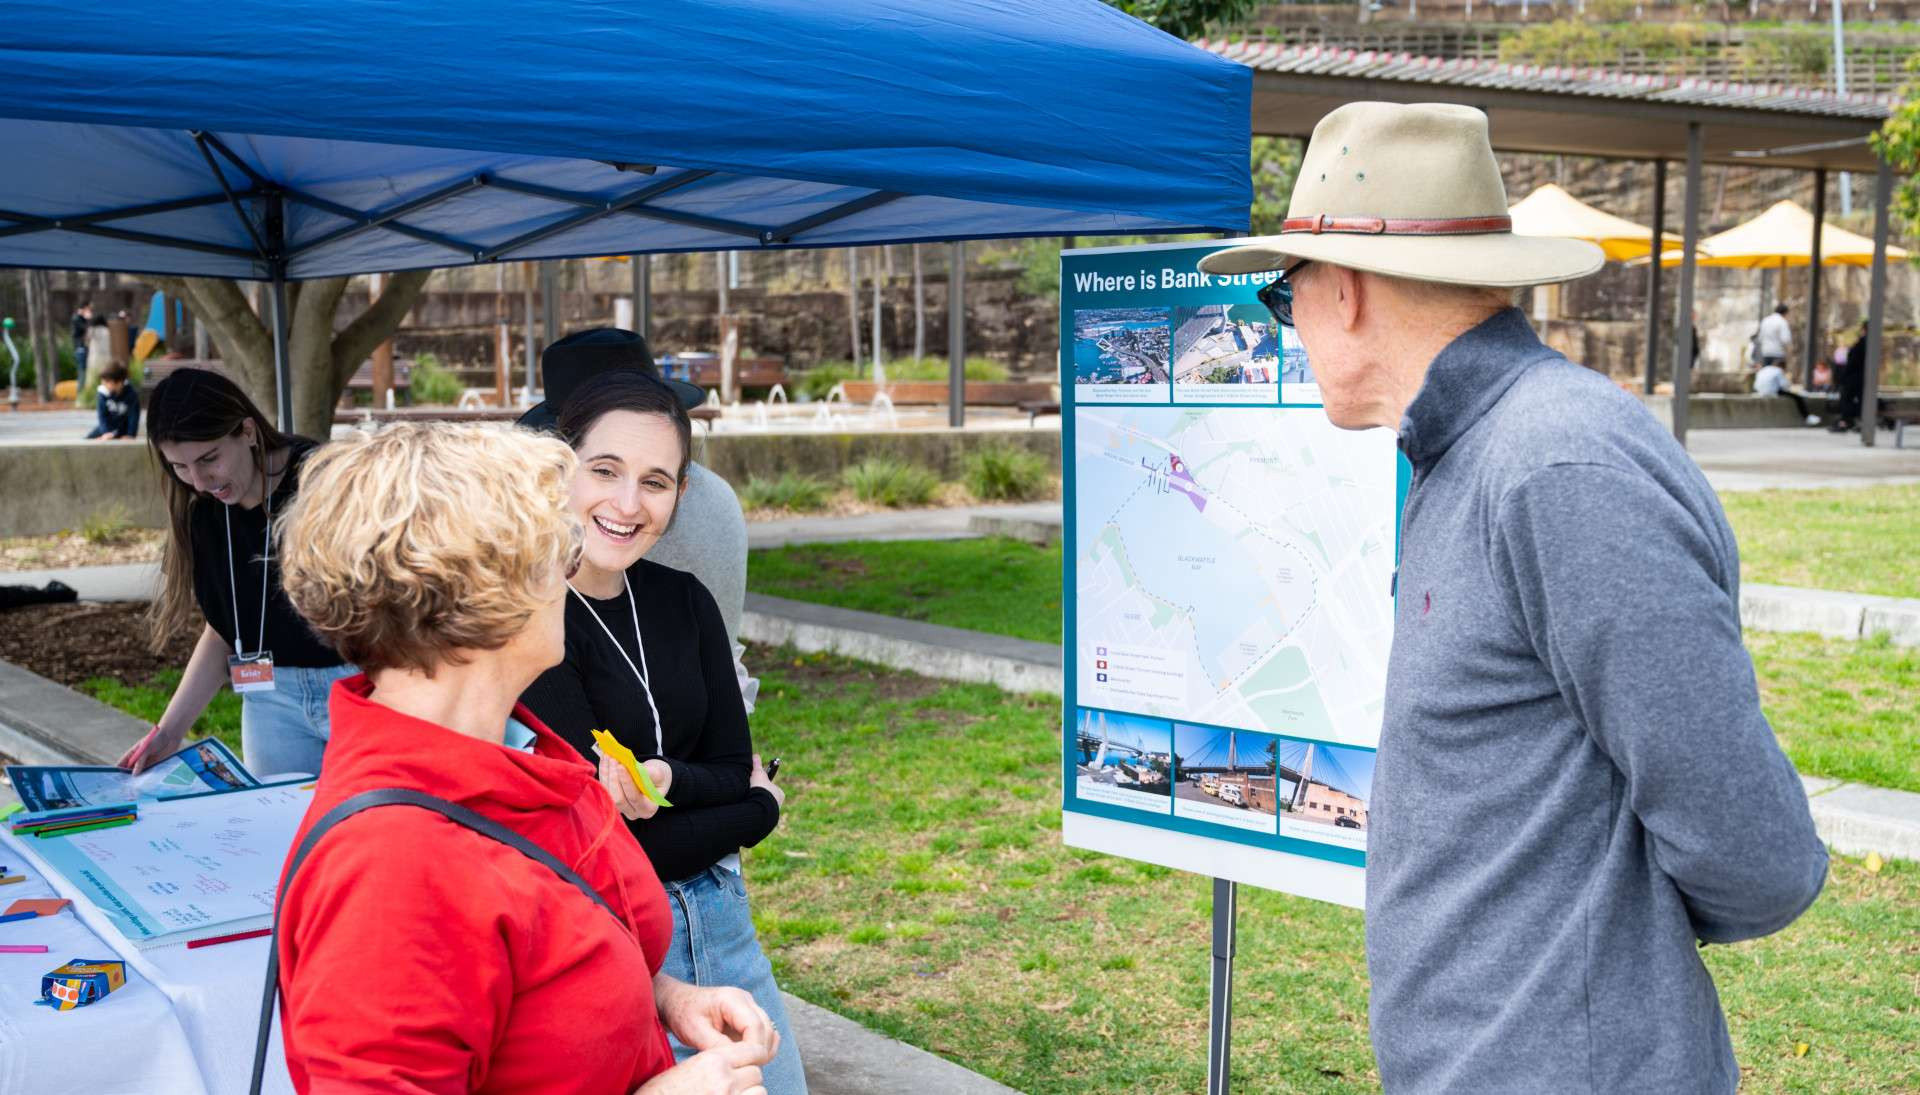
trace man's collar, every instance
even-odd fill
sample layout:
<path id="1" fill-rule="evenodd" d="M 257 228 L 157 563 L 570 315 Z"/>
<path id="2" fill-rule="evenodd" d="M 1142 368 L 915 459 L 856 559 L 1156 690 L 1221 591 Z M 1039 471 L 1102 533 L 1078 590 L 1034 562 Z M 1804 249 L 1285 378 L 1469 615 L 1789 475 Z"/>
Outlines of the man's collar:
<path id="1" fill-rule="evenodd" d="M 1488 412 L 1526 368 L 1554 352 L 1540 342 L 1523 312 L 1517 308 L 1506 308 L 1456 338 L 1432 361 L 1422 386 L 1403 417 L 1399 433 L 1400 446 L 1414 464 L 1438 459 L 1462 434 Z"/>

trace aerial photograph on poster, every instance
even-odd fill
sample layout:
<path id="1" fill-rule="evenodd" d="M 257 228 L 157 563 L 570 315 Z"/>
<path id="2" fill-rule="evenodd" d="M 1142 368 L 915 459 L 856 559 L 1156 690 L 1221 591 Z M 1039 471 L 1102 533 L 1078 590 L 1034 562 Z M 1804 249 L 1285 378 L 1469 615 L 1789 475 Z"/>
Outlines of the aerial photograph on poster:
<path id="1" fill-rule="evenodd" d="M 1075 793 L 1077 798 L 1164 814 L 1168 812 L 1172 786 L 1172 726 L 1167 720 L 1082 708 L 1074 723 Z"/>
<path id="2" fill-rule="evenodd" d="M 1280 328 L 1280 401 L 1287 404 L 1316 405 L 1322 403 L 1319 387 L 1308 359 L 1307 351 L 1294 328 Z"/>
<path id="3" fill-rule="evenodd" d="M 1278 793 L 1276 782 L 1279 738 L 1271 734 L 1175 723 L 1174 808 L 1175 816 L 1267 833 L 1277 833 Z"/>
<path id="4" fill-rule="evenodd" d="M 1077 401 L 1165 402 L 1170 368 L 1170 307 L 1125 307 L 1075 310 L 1073 314 L 1073 346 L 1075 397 Z"/>
<path id="5" fill-rule="evenodd" d="M 1281 835 L 1365 849 L 1375 757 L 1374 750 L 1316 742 L 1279 739 L 1275 753 L 1276 785 L 1281 804 Z"/>
<path id="6" fill-rule="evenodd" d="M 1280 345 L 1270 313 L 1260 304 L 1212 304 L 1196 307 L 1173 308 L 1174 352 L 1173 375 L 1177 401 L 1277 403 L 1277 382 L 1281 366 Z"/>

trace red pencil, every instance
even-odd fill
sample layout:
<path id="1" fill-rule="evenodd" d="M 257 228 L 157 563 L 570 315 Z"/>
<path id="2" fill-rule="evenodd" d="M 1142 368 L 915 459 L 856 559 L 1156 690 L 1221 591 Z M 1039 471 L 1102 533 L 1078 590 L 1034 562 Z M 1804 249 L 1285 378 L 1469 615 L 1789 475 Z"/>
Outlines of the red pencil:
<path id="1" fill-rule="evenodd" d="M 186 945 L 188 949 L 192 949 L 224 943 L 264 937 L 272 934 L 272 928 L 261 928 L 243 932 L 189 941 Z"/>

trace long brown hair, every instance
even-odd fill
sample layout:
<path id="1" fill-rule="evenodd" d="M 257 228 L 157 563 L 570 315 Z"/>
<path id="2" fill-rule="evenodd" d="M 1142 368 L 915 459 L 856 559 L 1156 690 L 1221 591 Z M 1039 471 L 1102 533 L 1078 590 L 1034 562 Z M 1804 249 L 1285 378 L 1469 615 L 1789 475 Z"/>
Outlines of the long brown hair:
<path id="1" fill-rule="evenodd" d="M 288 448 L 293 438 L 278 431 L 235 383 L 216 371 L 180 367 L 152 388 L 146 420 L 150 452 L 161 470 L 170 520 L 170 534 L 163 557 L 161 590 L 148 611 L 151 646 L 157 653 L 171 637 L 189 625 L 197 612 L 193 589 L 192 542 L 189 515 L 197 493 L 177 476 L 159 447 L 164 443 L 216 441 L 241 434 L 245 421 L 254 423 L 253 454 L 264 492 L 268 483 L 268 456 Z"/>

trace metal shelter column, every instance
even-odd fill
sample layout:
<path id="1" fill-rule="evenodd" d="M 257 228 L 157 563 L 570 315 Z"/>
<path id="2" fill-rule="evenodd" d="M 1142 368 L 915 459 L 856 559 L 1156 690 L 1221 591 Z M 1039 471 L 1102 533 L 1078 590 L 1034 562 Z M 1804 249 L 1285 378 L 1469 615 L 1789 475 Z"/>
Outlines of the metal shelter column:
<path id="1" fill-rule="evenodd" d="M 1818 167 L 1815 171 L 1815 190 L 1813 206 L 1813 236 L 1811 247 L 1808 300 L 1806 312 L 1802 388 L 1811 390 L 1821 335 L 1824 329 L 1821 310 L 1822 271 L 1826 181 L 1826 170 Z"/>
<path id="2" fill-rule="evenodd" d="M 950 258 L 948 320 L 949 384 L 949 425 L 956 428 L 963 426 L 965 417 L 965 276 L 966 246 L 963 240 L 951 243 Z"/>
<path id="3" fill-rule="evenodd" d="M 265 243 L 269 267 L 270 299 L 278 427 L 282 432 L 293 433 L 294 417 L 286 293 L 285 227 L 283 199 L 277 194 L 269 194 L 263 200 Z"/>
<path id="4" fill-rule="evenodd" d="M 1655 160 L 1654 165 L 1651 260 L 1648 265 L 1647 294 L 1647 314 L 1644 392 L 1652 396 L 1656 387 L 1660 315 L 1662 268 L 1661 260 L 1664 252 L 1664 231 L 1666 172 L 1666 160 Z"/>
<path id="5" fill-rule="evenodd" d="M 1883 157 L 1879 162 L 1875 183 L 1874 247 L 1871 268 L 1868 314 L 1869 325 L 1860 417 L 1861 444 L 1870 447 L 1875 444 L 1878 418 L 1878 393 L 1884 346 L 1884 328 L 1887 278 L 1886 257 L 1890 227 L 1890 207 L 1892 199 L 1893 175 L 1891 166 Z"/>
<path id="6" fill-rule="evenodd" d="M 1684 447 L 1688 422 L 1688 404 L 1692 363 L 1692 321 L 1696 269 L 1695 252 L 1699 239 L 1699 205 L 1703 148 L 1702 130 L 1699 123 L 1691 121 L 1688 125 L 1687 163 L 1684 188 L 1683 253 L 1675 320 L 1673 387 L 1671 406 L 1672 431 L 1677 441 Z"/>
<path id="7" fill-rule="evenodd" d="M 555 260 L 542 260 L 539 264 L 539 276 L 542 316 L 542 348 L 552 345 L 557 339 L 557 276 Z"/>
<path id="8" fill-rule="evenodd" d="M 636 253 L 630 256 L 632 284 L 634 330 L 648 341 L 651 353 L 651 306 L 650 291 L 651 255 Z"/>

